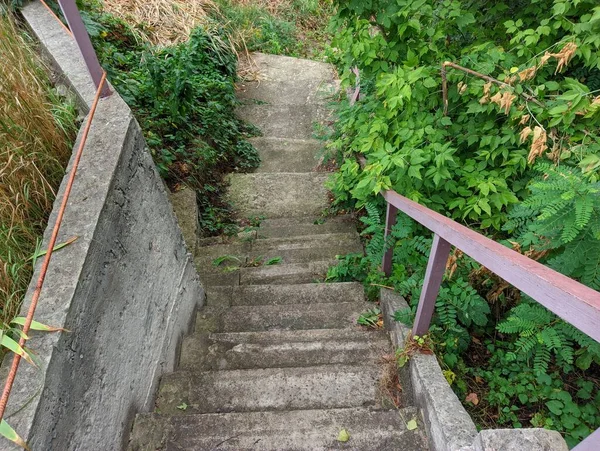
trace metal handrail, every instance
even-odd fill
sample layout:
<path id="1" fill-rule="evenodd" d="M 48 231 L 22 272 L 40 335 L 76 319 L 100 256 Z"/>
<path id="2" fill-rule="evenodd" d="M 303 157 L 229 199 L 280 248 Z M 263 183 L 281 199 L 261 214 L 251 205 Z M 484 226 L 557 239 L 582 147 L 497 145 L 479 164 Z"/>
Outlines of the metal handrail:
<path id="1" fill-rule="evenodd" d="M 433 232 L 434 236 L 413 328 L 413 335 L 425 335 L 428 330 L 452 245 L 503 279 L 525 293 L 558 316 L 594 339 L 600 342 L 600 293 L 584 285 L 486 237 L 389 189 L 383 195 L 387 202 L 387 210 L 385 232 L 386 240 L 396 222 L 398 209 Z M 600 449 L 600 430 L 597 430 L 574 449 L 578 451 L 596 450 Z M 393 248 L 389 248 L 384 254 L 382 268 L 386 275 L 391 275 Z"/>

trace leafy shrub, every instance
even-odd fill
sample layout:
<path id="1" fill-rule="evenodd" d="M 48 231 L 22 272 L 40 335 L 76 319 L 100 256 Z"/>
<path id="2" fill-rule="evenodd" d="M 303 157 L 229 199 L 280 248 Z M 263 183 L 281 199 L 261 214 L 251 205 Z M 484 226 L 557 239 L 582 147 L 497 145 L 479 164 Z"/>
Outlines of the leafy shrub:
<path id="1" fill-rule="evenodd" d="M 206 234 L 217 234 L 232 228 L 231 210 L 219 200 L 222 189 L 222 174 L 230 171 L 247 170 L 257 167 L 259 163 L 258 153 L 245 138 L 257 132 L 235 117 L 236 98 L 235 89 L 237 59 L 226 38 L 215 31 L 208 31 L 200 27 L 195 29 L 186 42 L 164 47 L 152 46 L 137 36 L 136 30 L 121 19 L 105 13 L 95 4 L 88 3 L 83 16 L 102 65 L 107 71 L 110 81 L 134 112 L 145 134 L 146 140 L 159 171 L 171 187 L 175 188 L 183 182 L 199 192 L 201 216 L 200 220 Z"/>
<path id="2" fill-rule="evenodd" d="M 430 234 L 401 215 L 389 242 L 383 240 L 381 191 L 392 189 L 454 219 L 597 289 L 599 268 L 598 187 L 600 172 L 600 95 L 600 9 L 594 1 L 555 0 L 544 6 L 536 1 L 487 2 L 376 0 L 369 2 L 338 2 L 338 12 L 331 25 L 335 32 L 330 56 L 338 65 L 343 91 L 361 88 L 357 103 L 342 98 L 330 148 L 342 165 L 329 183 L 338 207 L 367 210 L 366 257 L 349 256 L 329 274 L 334 278 L 340 273 L 364 282 L 369 290 L 382 285 L 392 287 L 409 299 L 410 309 L 396 313 L 396 319 L 411 322 L 420 293 L 431 239 Z M 451 256 L 437 303 L 431 331 L 439 358 L 461 399 L 475 389 L 481 401 L 478 407 L 465 403 L 483 425 L 543 426 L 558 429 L 572 446 L 600 425 L 594 414 L 600 405 L 596 380 L 598 344 L 532 301 L 457 251 Z M 379 268 L 384 247 L 394 246 L 392 276 L 386 280 Z M 576 395 L 581 381 L 586 383 L 585 399 Z M 445 79 L 439 74 L 444 65 Z"/>

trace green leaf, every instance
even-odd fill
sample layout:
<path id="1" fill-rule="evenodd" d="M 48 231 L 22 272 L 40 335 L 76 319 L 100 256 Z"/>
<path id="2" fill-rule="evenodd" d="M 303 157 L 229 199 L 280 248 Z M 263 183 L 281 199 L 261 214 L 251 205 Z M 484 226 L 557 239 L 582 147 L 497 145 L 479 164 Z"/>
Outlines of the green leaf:
<path id="1" fill-rule="evenodd" d="M 556 415 L 561 415 L 563 411 L 564 405 L 562 402 L 556 400 L 553 400 L 546 402 L 546 405 L 550 411 Z"/>
<path id="2" fill-rule="evenodd" d="M 31 364 L 31 365 L 36 366 L 34 362 L 27 352 L 15 341 L 11 338 L 5 334 L 3 334 L 1 339 L 0 344 L 8 349 L 14 353 L 19 355 Z"/>
<path id="3" fill-rule="evenodd" d="M 212 263 L 213 266 L 219 266 L 224 262 L 229 261 L 233 261 L 241 264 L 242 263 L 241 259 L 235 256 L 231 255 L 225 255 L 214 259 Z"/>
<path id="4" fill-rule="evenodd" d="M 418 425 L 416 419 L 412 419 L 406 423 L 406 426 L 407 430 L 411 431 L 417 429 L 418 427 Z"/>
<path id="5" fill-rule="evenodd" d="M 177 409 L 184 411 L 186 411 L 188 407 L 188 406 L 184 401 L 183 403 L 177 406 Z"/>
<path id="6" fill-rule="evenodd" d="M 0 434 L 4 437 L 13 442 L 19 446 L 27 450 L 30 449 L 27 444 L 16 432 L 5 420 L 1 420 L 0 425 Z"/>
<path id="7" fill-rule="evenodd" d="M 265 265 L 269 266 L 271 265 L 275 265 L 281 263 L 283 259 L 282 257 L 278 256 L 279 257 L 275 257 L 268 259 L 265 263 Z"/>
<path id="8" fill-rule="evenodd" d="M 344 443 L 349 441 L 350 437 L 350 435 L 346 429 L 342 429 L 339 433 L 337 437 L 337 441 Z"/>
<path id="9" fill-rule="evenodd" d="M 53 252 L 61 249 L 71 244 L 77 240 L 78 238 L 79 237 L 75 236 L 73 237 L 72 237 L 66 241 L 57 245 L 53 248 Z M 38 258 L 43 256 L 47 254 L 47 250 L 43 250 L 45 251 L 38 252 L 33 255 L 29 257 L 28 261 L 32 261 L 33 259 L 34 263 Z"/>
<path id="10" fill-rule="evenodd" d="M 50 332 L 62 331 L 69 332 L 69 331 L 63 328 L 48 326 L 39 322 L 32 320 L 30 327 L 31 330 L 34 330 Z M 17 317 L 10 323 L 19 325 L 24 326 L 26 318 L 24 317 Z"/>

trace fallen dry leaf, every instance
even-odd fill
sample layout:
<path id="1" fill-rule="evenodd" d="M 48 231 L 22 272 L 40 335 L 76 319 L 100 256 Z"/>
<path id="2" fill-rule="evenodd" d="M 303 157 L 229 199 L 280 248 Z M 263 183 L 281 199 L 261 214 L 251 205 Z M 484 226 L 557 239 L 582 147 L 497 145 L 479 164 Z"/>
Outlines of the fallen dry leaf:
<path id="1" fill-rule="evenodd" d="M 472 403 L 473 405 L 477 405 L 479 404 L 479 400 L 477 394 L 475 393 L 471 393 L 466 396 L 465 401 L 468 402 Z"/>

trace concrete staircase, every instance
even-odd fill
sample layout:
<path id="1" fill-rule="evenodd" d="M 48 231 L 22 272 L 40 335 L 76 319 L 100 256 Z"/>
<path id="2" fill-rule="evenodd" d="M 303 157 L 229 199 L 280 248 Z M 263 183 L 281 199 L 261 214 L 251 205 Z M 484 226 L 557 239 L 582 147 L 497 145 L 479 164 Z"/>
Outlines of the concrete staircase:
<path id="1" fill-rule="evenodd" d="M 241 217 L 265 216 L 259 227 L 240 239 L 216 238 L 202 241 L 195 254 L 198 269 L 207 293 L 207 303 L 197 316 L 195 331 L 183 340 L 178 371 L 163 376 L 157 397 L 155 413 L 137 415 L 128 450 L 311 450 L 332 449 L 417 451 L 428 449 L 421 424 L 409 431 L 406 424 L 419 419 L 415 408 L 404 406 L 398 409 L 386 396 L 380 380 L 389 366 L 381 357 L 393 353 L 386 332 L 362 329 L 355 324 L 359 314 L 374 305 L 366 301 L 360 283 L 322 283 L 325 273 L 337 254 L 363 251 L 354 223 L 346 216 L 323 219 L 319 216 L 329 203 L 323 183 L 328 174 L 313 171 L 320 144 L 312 138 L 312 123 L 328 115 L 321 93 L 334 90 L 334 76 L 329 65 L 310 61 L 257 54 L 255 59 L 264 80 L 244 86 L 240 96 L 248 101 L 239 114 L 263 129 L 264 137 L 253 139 L 264 161 L 257 173 L 231 175 L 229 197 Z M 336 440 L 343 429 L 351 436 L 346 442 Z"/>

